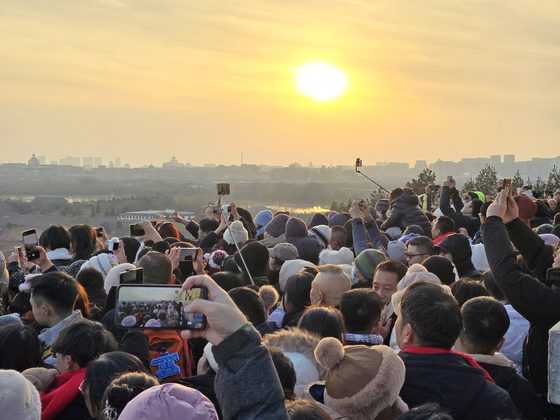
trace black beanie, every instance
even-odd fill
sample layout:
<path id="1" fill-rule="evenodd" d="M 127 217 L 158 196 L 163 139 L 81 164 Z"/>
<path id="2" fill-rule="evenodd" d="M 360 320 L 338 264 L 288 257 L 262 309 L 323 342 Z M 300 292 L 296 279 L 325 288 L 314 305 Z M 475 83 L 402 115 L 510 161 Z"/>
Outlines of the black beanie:
<path id="1" fill-rule="evenodd" d="M 422 262 L 422 265 L 431 273 L 435 274 L 440 280 L 444 284 L 448 286 L 455 282 L 455 274 L 453 270 L 453 265 L 451 261 L 444 257 L 438 256 L 431 256 Z"/>

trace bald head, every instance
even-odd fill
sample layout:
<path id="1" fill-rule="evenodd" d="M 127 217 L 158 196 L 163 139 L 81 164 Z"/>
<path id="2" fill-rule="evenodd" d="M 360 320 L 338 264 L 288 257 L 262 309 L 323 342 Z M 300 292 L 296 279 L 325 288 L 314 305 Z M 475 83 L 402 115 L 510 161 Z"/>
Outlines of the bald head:
<path id="1" fill-rule="evenodd" d="M 351 281 L 347 274 L 343 271 L 341 267 L 334 265 L 326 265 L 318 267 L 319 272 L 313 281 L 311 286 L 310 297 L 311 303 L 315 305 L 338 307 L 342 296 L 345 292 L 351 289 Z"/>

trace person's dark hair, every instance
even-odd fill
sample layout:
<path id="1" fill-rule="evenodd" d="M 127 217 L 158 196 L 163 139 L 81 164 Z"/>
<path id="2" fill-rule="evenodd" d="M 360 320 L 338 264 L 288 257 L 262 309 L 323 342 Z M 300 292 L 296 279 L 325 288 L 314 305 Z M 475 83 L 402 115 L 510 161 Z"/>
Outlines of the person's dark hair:
<path id="1" fill-rule="evenodd" d="M 40 246 L 46 249 L 53 250 L 61 248 L 70 249 L 70 235 L 68 231 L 65 226 L 59 225 L 52 225 L 45 229 L 42 233 L 39 238 L 39 242 Z"/>
<path id="2" fill-rule="evenodd" d="M 212 218 L 205 218 L 200 221 L 199 225 L 199 229 L 203 232 L 207 233 L 211 231 L 215 231 L 219 226 L 219 222 L 216 219 Z"/>
<path id="3" fill-rule="evenodd" d="M 93 303 L 90 307 L 89 297 L 86 290 L 82 285 L 78 283 L 78 289 L 79 293 L 73 310 L 80 310 L 84 318 L 90 319 Z"/>
<path id="4" fill-rule="evenodd" d="M 274 347 L 268 348 L 282 387 L 286 401 L 294 400 L 295 396 L 294 391 L 297 379 L 293 364 L 280 348 Z"/>
<path id="5" fill-rule="evenodd" d="M 397 275 L 397 281 L 399 282 L 406 275 L 408 268 L 407 266 L 399 261 L 393 260 L 387 260 L 380 263 L 376 266 L 375 272 L 380 271 L 388 272 L 393 273 Z"/>
<path id="6" fill-rule="evenodd" d="M 85 377 L 84 390 L 84 395 L 89 405 L 97 408 L 100 412 L 103 396 L 107 388 L 111 381 L 122 373 L 131 372 L 142 372 L 147 373 L 147 370 L 143 363 L 135 356 L 126 352 L 116 351 L 104 354 L 89 364 Z"/>
<path id="7" fill-rule="evenodd" d="M 75 279 L 64 273 L 60 272 L 49 272 L 33 279 L 31 287 L 31 292 L 33 300 L 38 304 L 45 301 L 52 307 L 56 314 L 64 314 L 73 311 L 77 299 L 79 295 L 79 284 Z"/>
<path id="8" fill-rule="evenodd" d="M 241 273 L 237 264 L 234 258 L 234 254 L 230 254 L 224 261 L 222 265 L 222 270 L 225 271 L 230 272 L 234 274 L 239 274 Z"/>
<path id="9" fill-rule="evenodd" d="M 318 405 L 302 399 L 297 399 L 299 400 L 292 401 L 286 404 L 286 408 L 288 412 L 289 418 L 291 420 L 332 420 L 330 415 L 322 408 Z"/>
<path id="10" fill-rule="evenodd" d="M 475 297 L 484 296 L 491 296 L 480 281 L 473 280 L 469 278 L 462 278 L 455 282 L 451 286 L 451 290 L 453 295 L 461 307 L 466 301 Z"/>
<path id="11" fill-rule="evenodd" d="M 337 309 L 332 307 L 310 306 L 305 311 L 299 321 L 298 328 L 320 336 L 322 338 L 333 337 L 343 342 L 343 337 L 345 332 L 343 319 L 341 312 Z"/>
<path id="12" fill-rule="evenodd" d="M 486 217 L 487 215 L 487 210 L 489 206 L 494 202 L 492 201 L 486 201 L 481 205 L 479 213 L 481 216 Z M 478 216 L 478 214 L 475 214 L 473 209 L 473 216 Z"/>
<path id="13" fill-rule="evenodd" d="M 470 354 L 483 354 L 488 355 L 495 351 L 501 340 L 509 329 L 510 324 L 510 320 L 506 310 L 503 305 L 493 298 L 489 297 L 477 297 L 467 301 L 462 307 L 463 329 L 460 335 L 460 339 L 467 347 Z"/>
<path id="14" fill-rule="evenodd" d="M 137 267 L 141 267 L 144 269 L 143 280 L 143 284 L 169 284 L 171 280 L 172 270 L 173 267 L 170 258 L 166 255 L 156 251 L 150 251 L 138 261 Z"/>
<path id="15" fill-rule="evenodd" d="M 336 240 L 339 245 L 341 246 L 345 246 L 347 241 L 347 233 L 346 229 L 342 226 L 333 226 L 331 229 L 331 240 Z"/>
<path id="16" fill-rule="evenodd" d="M 554 224 L 555 226 L 560 224 L 560 212 L 554 215 Z M 560 203 L 557 204 L 560 205 Z"/>
<path id="17" fill-rule="evenodd" d="M 73 255 L 73 261 L 82 260 L 89 260 L 96 250 L 97 241 L 97 237 L 95 229 L 89 225 L 82 224 L 71 227 L 69 230 L 71 241 L 71 248 Z"/>
<path id="18" fill-rule="evenodd" d="M 141 244 L 136 238 L 130 237 L 124 237 L 120 239 L 124 242 L 123 243 L 126 257 L 128 263 L 134 263 L 139 247 L 140 248 Z"/>
<path id="19" fill-rule="evenodd" d="M 418 338 L 419 345 L 423 347 L 435 347 L 450 350 L 461 332 L 462 326 L 462 321 L 460 307 L 454 297 L 445 292 L 440 286 L 422 281 L 417 281 L 410 285 L 403 294 L 401 304 L 402 325 L 411 324 Z"/>
<path id="20" fill-rule="evenodd" d="M 102 273 L 93 266 L 89 266 L 84 268 L 79 271 L 75 279 L 84 287 L 103 290 L 104 286 L 104 279 Z"/>
<path id="21" fill-rule="evenodd" d="M 12 314 L 17 313 L 22 316 L 33 309 L 30 302 L 31 294 L 30 290 L 24 290 L 26 291 L 19 292 L 8 305 L 8 313 Z"/>
<path id="22" fill-rule="evenodd" d="M 247 316 L 249 320 L 255 327 L 265 322 L 264 304 L 257 292 L 247 287 L 237 287 L 229 291 L 228 294 L 233 301 L 242 313 Z"/>
<path id="23" fill-rule="evenodd" d="M 410 234 L 415 233 L 419 235 L 423 235 L 424 233 L 424 231 L 420 226 L 416 225 L 410 225 L 406 227 L 406 228 L 402 235 L 402 236 L 406 236 Z"/>
<path id="24" fill-rule="evenodd" d="M 417 247 L 420 252 L 430 255 L 435 255 L 434 246 L 433 240 L 426 236 L 419 236 L 410 239 L 406 242 L 406 246 L 412 245 Z"/>
<path id="25" fill-rule="evenodd" d="M 292 311 L 300 311 L 307 307 L 311 304 L 310 299 L 311 284 L 314 278 L 310 274 L 300 272 L 292 275 L 288 278 L 284 290 L 284 298 L 290 302 L 292 306 Z"/>
<path id="26" fill-rule="evenodd" d="M 455 230 L 455 225 L 454 220 L 447 216 L 439 216 L 435 221 L 435 223 L 436 229 L 440 230 L 440 234 L 444 235 L 443 234 L 456 231 Z"/>
<path id="27" fill-rule="evenodd" d="M 434 403 L 427 403 L 414 408 L 398 416 L 395 420 L 453 420 L 452 416 L 446 412 L 442 410 L 438 404 Z"/>
<path id="28" fill-rule="evenodd" d="M 370 289 L 355 289 L 346 292 L 342 295 L 340 303 L 340 311 L 343 316 L 346 332 L 358 334 L 371 334 L 376 324 L 379 322 L 383 305 L 378 294 Z"/>
<path id="29" fill-rule="evenodd" d="M 225 271 L 221 271 L 212 275 L 211 278 L 223 289 L 227 292 L 237 287 L 241 287 L 242 283 L 238 276 L 233 273 Z"/>
<path id="30" fill-rule="evenodd" d="M 102 409 L 98 419 L 105 420 L 112 420 L 119 417 L 126 405 L 134 398 L 142 392 L 152 387 L 160 385 L 158 381 L 154 376 L 145 373 L 135 372 L 128 372 L 116 377 L 109 385 L 104 393 L 101 405 Z M 109 412 L 109 407 L 116 412 L 116 417 L 112 417 Z"/>
<path id="31" fill-rule="evenodd" d="M 83 320 L 71 324 L 62 329 L 59 334 L 53 341 L 51 345 L 52 354 L 59 353 L 65 355 L 70 356 L 79 367 L 86 367 L 94 360 L 98 358 L 101 354 L 118 350 L 118 345 L 112 334 L 100 323 L 87 320 Z"/>
<path id="32" fill-rule="evenodd" d="M 487 270 L 489 271 L 484 272 L 482 278 L 482 282 L 485 288 L 488 292 L 490 296 L 494 297 L 497 301 L 505 301 L 506 299 L 504 295 L 495 282 L 491 270 Z"/>
<path id="33" fill-rule="evenodd" d="M 484 202 L 477 198 L 474 198 L 472 201 L 472 211 L 471 216 L 474 217 L 478 217 L 482 206 L 483 206 Z"/>
<path id="34" fill-rule="evenodd" d="M 403 193 L 403 189 L 399 187 L 398 187 L 391 190 L 389 198 L 389 201 L 392 205 L 392 203 L 396 198 L 400 197 Z"/>
<path id="35" fill-rule="evenodd" d="M 244 227 L 245 227 L 248 232 L 249 236 L 250 239 L 256 237 L 257 231 L 253 218 L 250 212 L 246 209 L 242 207 L 237 207 L 237 211 L 239 215 L 240 216 L 244 219 L 243 222 Z"/>
<path id="36" fill-rule="evenodd" d="M 36 367 L 43 367 L 42 357 L 43 351 L 43 345 L 35 332 L 29 326 L 15 325 L 7 325 L 0 328 L 0 369 L 12 369 L 21 372 L 29 368 Z"/>

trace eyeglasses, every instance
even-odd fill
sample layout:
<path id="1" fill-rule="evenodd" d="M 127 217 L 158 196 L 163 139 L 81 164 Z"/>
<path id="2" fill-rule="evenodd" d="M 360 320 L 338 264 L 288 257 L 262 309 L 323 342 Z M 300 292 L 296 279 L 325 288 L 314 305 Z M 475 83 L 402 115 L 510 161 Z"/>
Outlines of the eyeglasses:
<path id="1" fill-rule="evenodd" d="M 85 386 L 85 381 L 86 383 L 85 378 L 80 384 L 78 388 L 81 393 L 84 394 L 85 394 L 84 388 Z"/>
<path id="2" fill-rule="evenodd" d="M 427 253 L 409 254 L 411 253 L 405 252 L 406 259 L 407 258 L 412 258 L 418 256 L 427 255 Z"/>

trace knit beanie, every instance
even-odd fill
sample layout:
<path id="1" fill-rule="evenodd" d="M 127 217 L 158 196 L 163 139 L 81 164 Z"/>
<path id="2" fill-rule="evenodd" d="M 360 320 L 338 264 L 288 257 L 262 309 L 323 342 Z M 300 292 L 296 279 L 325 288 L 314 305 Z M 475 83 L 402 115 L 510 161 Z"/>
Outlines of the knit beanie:
<path id="1" fill-rule="evenodd" d="M 549 234 L 551 233 L 554 227 L 553 225 L 549 224 L 543 224 L 534 229 L 536 230 L 535 231 L 538 235 Z"/>
<path id="2" fill-rule="evenodd" d="M 241 221 L 235 221 L 223 232 L 223 238 L 227 244 L 232 245 L 236 243 L 245 243 L 248 239 L 248 232 L 244 227 Z"/>
<path id="3" fill-rule="evenodd" d="M 0 317 L 0 327 L 7 325 L 23 325 L 19 313 L 15 313 L 13 314 L 9 314 L 1 316 Z"/>
<path id="4" fill-rule="evenodd" d="M 173 420 L 177 419 L 194 420 L 217 420 L 218 416 L 211 401 L 197 390 L 181 385 L 172 383 L 168 383 L 163 385 L 152 387 L 142 392 L 127 404 L 119 417 L 119 420 Z"/>
<path id="5" fill-rule="evenodd" d="M 535 217 L 546 218 L 550 219 L 550 211 L 549 207 L 541 201 L 536 201 L 535 204 L 537 205 L 537 209 L 535 215 Z"/>
<path id="6" fill-rule="evenodd" d="M 257 231 L 257 235 L 264 234 L 265 228 L 268 223 L 272 220 L 273 216 L 272 212 L 269 210 L 264 210 L 260 212 L 259 212 L 254 219 L 254 223 L 255 225 L 259 225 L 260 227 Z"/>
<path id="7" fill-rule="evenodd" d="M 388 243 L 387 246 L 387 254 L 389 255 L 389 259 L 398 261 L 406 264 L 406 253 L 407 249 L 405 244 L 400 240 L 396 240 Z"/>
<path id="8" fill-rule="evenodd" d="M 294 244 L 288 243 L 279 243 L 272 248 L 269 252 L 270 258 L 277 258 L 284 262 L 290 260 L 299 258 L 298 251 Z"/>
<path id="9" fill-rule="evenodd" d="M 336 211 L 331 211 L 328 216 L 328 219 L 330 219 L 339 213 Z"/>
<path id="10" fill-rule="evenodd" d="M 337 251 L 330 249 L 326 249 L 322 251 L 319 255 L 319 265 L 333 264 L 336 265 L 347 264 L 351 264 L 354 260 L 354 255 L 352 251 L 346 247 L 342 247 Z"/>
<path id="11" fill-rule="evenodd" d="M 521 196 L 513 198 L 517 201 L 519 212 L 519 217 L 523 219 L 529 219 L 533 217 L 536 213 L 537 209 L 537 204 L 530 198 L 525 195 L 521 195 Z"/>
<path id="12" fill-rule="evenodd" d="M 266 275 L 266 268 L 268 267 L 269 259 L 269 252 L 267 247 L 259 241 L 252 241 L 244 245 L 241 249 L 241 254 L 252 277 Z M 235 263 L 245 272 L 245 266 L 238 251 L 234 255 Z"/>
<path id="13" fill-rule="evenodd" d="M 442 284 L 450 285 L 455 282 L 455 275 L 453 269 L 453 263 L 446 258 L 439 256 L 435 255 L 431 256 L 422 262 L 422 265 L 431 273 L 435 274 L 440 280 Z"/>
<path id="14" fill-rule="evenodd" d="M 285 214 L 278 214 L 269 222 L 265 228 L 265 232 L 274 237 L 278 237 L 285 233 L 286 226 L 289 216 Z"/>
<path id="15" fill-rule="evenodd" d="M 351 219 L 351 217 L 349 213 L 339 213 L 328 219 L 328 225 L 331 229 L 334 226 L 344 226 L 344 225 L 347 221 Z"/>
<path id="16" fill-rule="evenodd" d="M 320 225 L 328 225 L 328 219 L 325 215 L 320 213 L 316 213 L 311 219 L 309 223 L 308 224 L 308 229 L 310 229 L 313 227 Z"/>
<path id="17" fill-rule="evenodd" d="M 395 226 L 388 228 L 385 233 L 389 236 L 391 240 L 395 240 L 399 239 L 402 235 L 402 230 L 398 227 Z"/>
<path id="18" fill-rule="evenodd" d="M 222 271 L 222 266 L 224 262 L 229 255 L 226 251 L 220 249 L 210 253 L 207 259 L 208 263 L 209 274 L 213 274 Z"/>
<path id="19" fill-rule="evenodd" d="M 353 261 L 356 267 L 365 280 L 373 280 L 375 270 L 378 264 L 386 260 L 386 258 L 383 253 L 377 250 L 371 249 L 367 249 L 362 251 L 358 257 Z"/>
<path id="20" fill-rule="evenodd" d="M 380 212 L 387 211 L 389 208 L 389 200 L 387 199 L 380 199 L 382 200 L 378 200 L 375 206 L 375 210 L 378 212 Z"/>
<path id="21" fill-rule="evenodd" d="M 393 416 L 383 416 L 384 420 L 397 418 L 402 412 L 408 411 L 408 407 L 399 397 L 399 393 L 404 383 L 405 375 L 405 367 L 403 362 L 400 358 L 389 346 L 368 346 L 360 345 L 343 347 L 340 341 L 332 337 L 328 337 L 321 340 L 314 351 L 315 358 L 321 366 L 327 369 L 325 381 L 324 404 L 346 418 L 354 420 L 368 420 L 377 418 L 383 410 L 394 406 L 392 412 Z"/>
<path id="22" fill-rule="evenodd" d="M 327 248 L 331 238 L 331 231 L 329 227 L 325 225 L 318 225 L 309 229 L 308 232 L 309 236 L 315 237 L 319 242 L 322 248 L 325 249 Z"/>
<path id="23" fill-rule="evenodd" d="M 308 230 L 306 224 L 301 219 L 294 217 L 290 217 L 287 222 L 285 232 L 286 238 L 295 237 L 304 237 L 308 236 Z"/>
<path id="24" fill-rule="evenodd" d="M 120 283 L 120 274 L 128 270 L 137 268 L 132 264 L 128 263 L 124 263 L 116 266 L 111 269 L 108 274 L 105 278 L 104 287 L 105 292 L 108 293 L 112 287 L 117 287 Z"/>
<path id="25" fill-rule="evenodd" d="M 86 267 L 93 267 L 97 269 L 102 274 L 104 279 L 106 278 L 111 269 L 119 264 L 118 260 L 114 254 L 106 253 L 102 253 L 93 257 L 88 261 L 81 265 L 80 270 L 84 269 Z"/>
<path id="26" fill-rule="evenodd" d="M 282 266 L 279 273 L 279 286 L 281 291 L 283 292 L 288 279 L 292 274 L 296 274 L 307 266 L 315 267 L 315 265 L 308 261 L 300 259 L 290 260 L 285 262 Z"/>
<path id="27" fill-rule="evenodd" d="M 0 370 L 0 404 L 0 412 L 2 412 L 2 418 L 13 420 L 40 420 L 41 416 L 41 402 L 39 394 L 34 385 L 29 381 L 20 373 L 14 370 Z"/>

